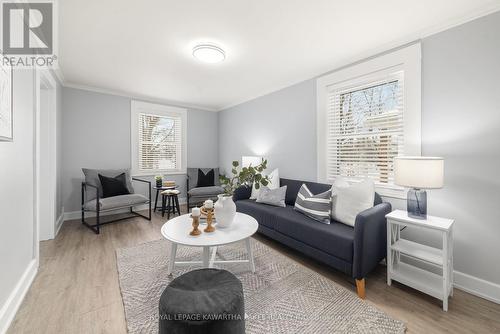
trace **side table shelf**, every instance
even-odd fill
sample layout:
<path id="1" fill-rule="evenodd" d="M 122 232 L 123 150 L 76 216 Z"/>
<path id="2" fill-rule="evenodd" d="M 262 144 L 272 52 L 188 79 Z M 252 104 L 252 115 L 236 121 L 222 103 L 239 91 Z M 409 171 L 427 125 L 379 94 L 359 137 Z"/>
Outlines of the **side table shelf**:
<path id="1" fill-rule="evenodd" d="M 392 279 L 439 299 L 443 301 L 443 310 L 448 311 L 448 297 L 453 295 L 453 228 L 454 220 L 430 216 L 425 219 L 417 219 L 409 217 L 406 211 L 396 210 L 385 216 L 387 219 L 387 284 L 391 285 Z M 402 226 L 411 226 L 431 230 L 441 234 L 443 247 L 440 249 L 401 238 L 400 231 Z M 442 275 L 437 274 L 401 261 L 401 254 L 442 268 Z"/>

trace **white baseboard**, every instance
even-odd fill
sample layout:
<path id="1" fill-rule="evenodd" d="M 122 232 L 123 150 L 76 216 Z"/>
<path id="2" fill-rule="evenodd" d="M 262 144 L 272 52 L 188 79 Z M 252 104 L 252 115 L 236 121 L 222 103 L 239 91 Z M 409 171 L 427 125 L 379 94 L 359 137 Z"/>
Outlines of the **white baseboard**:
<path id="1" fill-rule="evenodd" d="M 474 295 L 485 299 L 495 303 L 500 304 L 500 285 L 495 283 L 484 280 L 458 271 L 454 271 L 454 284 L 455 288 L 459 289 Z"/>
<path id="2" fill-rule="evenodd" d="M 65 212 L 64 215 L 64 221 L 80 219 L 81 217 L 81 211 L 73 211 L 71 212 Z M 119 210 L 101 213 L 101 216 L 104 216 L 128 212 L 128 209 L 122 209 L 124 210 Z M 141 205 L 136 207 L 135 206 L 134 210 L 139 211 L 146 210 L 148 209 L 148 205 Z M 179 200 L 179 204 L 184 204 L 188 203 L 186 198 L 181 198 L 180 196 Z M 91 212 L 86 212 L 85 215 L 87 217 L 95 217 L 95 213 Z M 152 207 L 153 208 L 154 206 L 154 202 L 153 200 Z M 158 203 L 159 207 L 162 203 Z"/>
<path id="3" fill-rule="evenodd" d="M 38 269 L 38 265 L 37 260 L 33 259 L 29 264 L 13 290 L 0 310 L 0 334 L 6 333 L 14 318 L 22 302 L 34 279 L 37 273 Z"/>
<path id="4" fill-rule="evenodd" d="M 55 238 L 56 238 L 61 228 L 64 221 L 64 213 L 65 212 L 61 213 L 56 222 L 55 231 L 54 239 Z"/>

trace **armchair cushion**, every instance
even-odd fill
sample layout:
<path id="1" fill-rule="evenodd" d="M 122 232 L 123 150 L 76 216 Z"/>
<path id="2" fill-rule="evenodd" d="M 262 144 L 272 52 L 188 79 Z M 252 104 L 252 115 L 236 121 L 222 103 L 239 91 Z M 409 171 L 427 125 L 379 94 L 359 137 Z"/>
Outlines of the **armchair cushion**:
<path id="1" fill-rule="evenodd" d="M 85 182 L 91 185 L 96 186 L 99 190 L 99 196 L 103 198 L 103 190 L 98 175 L 100 174 L 107 177 L 115 177 L 121 174 L 121 173 L 125 173 L 126 186 L 130 194 L 134 194 L 134 189 L 131 183 L 130 169 L 115 169 L 101 170 L 95 169 L 81 168 L 85 176 Z M 92 200 L 96 198 L 96 191 L 87 191 L 86 197 L 87 201 Z"/>
<path id="2" fill-rule="evenodd" d="M 208 173 L 211 169 L 213 169 L 214 173 L 214 185 L 216 186 L 220 186 L 219 175 L 219 170 L 218 168 L 187 168 L 188 187 L 188 191 L 193 188 L 197 188 L 198 178 L 198 170 L 200 169 L 204 174 Z"/>
<path id="3" fill-rule="evenodd" d="M 98 174 L 101 185 L 103 189 L 103 198 L 111 197 L 121 195 L 125 195 L 130 193 L 126 186 L 125 172 L 115 177 L 108 177 Z"/>
<path id="4" fill-rule="evenodd" d="M 148 198 L 140 194 L 129 194 L 127 195 L 121 195 L 112 197 L 102 198 L 99 199 L 99 204 L 100 210 L 108 210 L 121 208 L 125 208 L 137 205 L 144 204 L 149 202 Z M 87 202 L 84 206 L 85 210 L 92 211 L 96 211 L 96 198 Z"/>
<path id="5" fill-rule="evenodd" d="M 198 169 L 198 176 L 197 183 L 196 187 L 206 187 L 215 186 L 214 179 L 215 179 L 214 174 L 214 170 L 212 169 L 205 173 L 200 169 Z"/>
<path id="6" fill-rule="evenodd" d="M 210 196 L 215 196 L 224 193 L 224 189 L 222 187 L 218 186 L 213 186 L 209 187 L 203 187 L 193 188 L 188 191 L 188 195 L 196 197 L 205 196 L 209 197 Z"/>

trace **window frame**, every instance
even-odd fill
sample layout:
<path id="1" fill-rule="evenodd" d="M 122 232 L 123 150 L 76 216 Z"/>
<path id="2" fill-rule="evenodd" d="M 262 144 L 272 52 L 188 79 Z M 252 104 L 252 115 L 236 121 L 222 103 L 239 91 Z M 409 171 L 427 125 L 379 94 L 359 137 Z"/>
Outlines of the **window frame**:
<path id="1" fill-rule="evenodd" d="M 187 109 L 171 106 L 140 101 L 132 100 L 131 103 L 131 174 L 135 176 L 152 176 L 160 174 L 186 174 L 187 170 Z M 142 113 L 163 117 L 180 117 L 181 121 L 181 164 L 180 168 L 176 169 L 141 170 L 139 164 L 139 114 Z"/>
<path id="2" fill-rule="evenodd" d="M 406 47 L 333 72 L 317 79 L 317 176 L 318 182 L 327 183 L 333 183 L 327 176 L 328 147 L 327 143 L 328 137 L 328 99 L 329 93 L 332 89 L 341 90 L 382 80 L 395 72 L 403 72 L 404 102 L 403 116 L 404 120 L 404 155 L 421 156 L 421 43 L 416 43 Z M 377 185 L 376 190 L 382 196 L 398 198 L 405 198 L 406 194 L 403 188 L 397 186 L 383 187 Z"/>

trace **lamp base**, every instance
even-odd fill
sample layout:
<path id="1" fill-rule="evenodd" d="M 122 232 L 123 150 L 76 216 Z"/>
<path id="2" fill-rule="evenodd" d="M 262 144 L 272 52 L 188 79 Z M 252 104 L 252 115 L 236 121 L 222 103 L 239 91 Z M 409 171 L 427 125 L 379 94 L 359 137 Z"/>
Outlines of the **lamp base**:
<path id="1" fill-rule="evenodd" d="M 408 216 L 412 218 L 421 219 L 427 219 L 427 198 L 425 190 L 417 189 L 413 188 L 408 191 L 407 196 L 407 208 Z"/>

